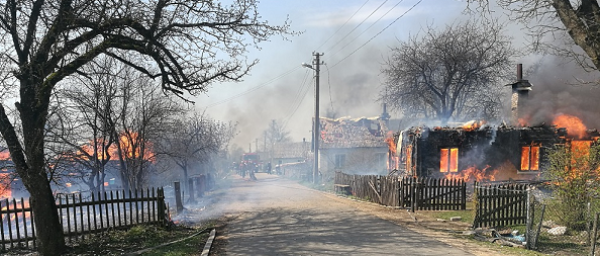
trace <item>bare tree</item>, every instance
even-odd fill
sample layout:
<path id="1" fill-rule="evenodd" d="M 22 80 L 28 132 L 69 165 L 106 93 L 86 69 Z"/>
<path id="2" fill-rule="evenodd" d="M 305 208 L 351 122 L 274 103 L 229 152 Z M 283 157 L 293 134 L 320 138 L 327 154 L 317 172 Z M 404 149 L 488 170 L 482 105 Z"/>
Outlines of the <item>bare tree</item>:
<path id="1" fill-rule="evenodd" d="M 134 68 L 149 77 L 160 79 L 161 88 L 185 98 L 184 92 L 196 93 L 205 91 L 212 82 L 236 81 L 246 74 L 256 61 L 247 62 L 243 56 L 247 48 L 276 34 L 287 34 L 288 25 L 272 26 L 260 20 L 256 1 L 237 0 L 225 5 L 212 1 L 159 0 L 155 1 L 136 0 L 126 1 L 93 1 L 71 0 L 48 1 L 38 0 L 8 0 L 0 3 L 0 55 L 11 60 L 9 68 L 0 71 L 10 73 L 19 89 L 20 95 L 15 107 L 19 113 L 19 124 L 8 119 L 5 100 L 0 104 L 0 132 L 7 143 L 17 172 L 30 193 L 40 251 L 44 255 L 58 255 L 66 248 L 57 210 L 45 168 L 44 153 L 44 137 L 51 94 L 59 82 L 73 74 L 83 72 L 81 68 L 103 54 Z M 19 139 L 14 125 L 23 127 L 23 141 Z"/>
<path id="2" fill-rule="evenodd" d="M 503 35 L 500 27 L 497 23 L 477 24 L 473 22 L 466 22 L 449 26 L 444 30 L 439 32 L 431 28 L 422 36 L 412 36 L 406 41 L 391 49 L 391 54 L 381 71 L 385 77 L 384 86 L 380 94 L 380 100 L 389 104 L 406 115 L 437 119 L 446 122 L 450 119 L 481 118 L 492 118 L 497 116 L 501 107 L 500 94 L 501 84 L 510 72 L 510 59 L 516 52 L 511 46 L 509 38 Z"/>
<path id="3" fill-rule="evenodd" d="M 118 138 L 117 149 L 117 154 L 120 164 L 120 174 L 123 186 L 127 190 L 135 190 L 144 188 L 146 184 L 148 176 L 151 172 L 151 163 L 155 161 L 156 155 L 154 145 L 169 129 L 177 116 L 181 113 L 182 109 L 179 105 L 167 98 L 163 97 L 162 93 L 158 88 L 152 86 L 152 81 L 144 77 L 134 78 L 131 84 L 122 88 L 122 102 L 120 111 L 123 117 L 119 120 L 119 124 L 114 126 L 114 136 Z"/>
<path id="4" fill-rule="evenodd" d="M 173 123 L 174 128 L 170 130 L 167 134 L 160 139 L 156 149 L 158 154 L 166 156 L 167 159 L 171 161 L 183 171 L 183 181 L 184 187 L 189 176 L 189 172 L 192 167 L 206 161 L 212 153 L 216 153 L 219 149 L 219 147 L 216 135 L 215 122 L 205 114 L 199 114 L 194 112 L 189 116 L 182 116 Z"/>
<path id="5" fill-rule="evenodd" d="M 526 26 L 533 40 L 532 45 L 534 50 L 550 50 L 551 53 L 570 58 L 576 61 L 584 68 L 589 71 L 595 71 L 600 70 L 600 44 L 596 43 L 600 41 L 600 8 L 597 0 L 581 0 L 577 1 L 563 0 L 497 0 L 496 3 L 507 12 L 510 18 L 520 22 Z M 483 13 L 489 13 L 490 0 L 468 0 L 469 5 L 475 2 Z M 575 44 L 580 48 L 573 47 Z M 571 40 L 563 40 L 567 38 Z"/>
<path id="6" fill-rule="evenodd" d="M 121 113 L 117 111 L 120 97 L 118 88 L 124 87 L 134 73 L 132 69 L 109 58 L 103 58 L 96 63 L 87 66 L 84 70 L 91 75 L 81 76 L 74 76 L 66 88 L 58 91 L 60 100 L 66 101 L 60 106 L 52 106 L 56 113 L 58 126 L 50 126 L 48 140 L 51 143 L 65 144 L 68 148 L 58 153 L 72 161 L 77 162 L 80 166 L 69 171 L 71 175 L 76 173 L 78 178 L 86 184 L 92 192 L 98 192 L 103 189 L 104 179 L 106 175 L 106 166 L 112 160 L 116 159 L 115 152 L 117 138 L 114 133 L 116 122 L 122 118 Z"/>

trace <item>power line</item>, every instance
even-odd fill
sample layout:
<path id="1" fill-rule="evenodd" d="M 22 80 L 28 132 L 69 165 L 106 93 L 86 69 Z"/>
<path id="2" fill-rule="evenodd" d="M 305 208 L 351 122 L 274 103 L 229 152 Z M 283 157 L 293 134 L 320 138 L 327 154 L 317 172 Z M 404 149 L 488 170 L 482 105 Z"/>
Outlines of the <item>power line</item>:
<path id="1" fill-rule="evenodd" d="M 276 77 L 266 82 L 251 88 L 243 92 L 225 99 L 208 105 L 204 108 L 206 109 L 225 103 L 243 96 L 259 89 L 281 78 L 290 74 L 294 71 L 300 68 L 299 64 L 298 66 L 295 67 Z"/>
<path id="2" fill-rule="evenodd" d="M 301 105 L 303 101 L 306 97 L 307 93 L 309 92 L 311 87 L 310 86 L 306 86 L 306 81 L 308 80 L 304 80 L 302 85 L 301 86 L 302 89 L 306 88 L 304 91 L 303 96 L 301 97 L 299 102 L 297 103 L 295 108 L 291 114 L 286 117 L 283 125 L 283 129 L 285 129 L 285 128 L 289 122 Z M 307 75 L 309 71 L 307 69 Z"/>
<path id="3" fill-rule="evenodd" d="M 401 18 L 403 17 L 409 12 L 422 2 L 422 0 L 419 0 L 419 1 L 397 18 L 371 38 L 352 52 L 348 55 L 339 61 L 335 63 L 332 67 L 333 68 L 343 61 L 350 57 L 351 56 L 363 47 L 370 42 L 376 37 L 380 35 L 382 33 L 387 29 Z"/>
<path id="4" fill-rule="evenodd" d="M 364 19 L 356 26 L 349 32 L 336 43 L 332 46 L 329 48 L 332 49 L 340 43 L 354 31 L 360 26 L 376 12 L 389 0 L 386 0 L 380 5 Z"/>
<path id="5" fill-rule="evenodd" d="M 288 108 L 286 112 L 287 114 L 285 119 L 289 118 L 291 115 L 288 113 L 292 113 L 298 101 L 298 100 L 302 100 L 304 96 L 300 97 L 302 94 L 303 96 L 304 87 L 306 86 L 306 82 L 309 75 L 309 70 L 306 70 L 306 72 L 301 84 L 298 88 L 298 89 L 294 97 L 294 100 L 291 101 L 291 104 L 288 105 Z"/>
<path id="6" fill-rule="evenodd" d="M 367 3 L 371 0 L 368 0 L 362 4 L 352 15 L 352 16 L 347 19 L 342 26 L 341 26 L 328 38 L 319 46 L 318 45 L 317 50 L 321 48 L 324 45 L 346 25 Z"/>
<path id="7" fill-rule="evenodd" d="M 391 8 L 384 14 L 381 16 L 367 28 L 360 33 L 360 34 L 340 48 L 332 55 L 334 55 L 338 53 L 357 39 L 361 37 L 360 36 L 366 32 L 371 28 L 378 22 L 383 18 L 386 16 L 394 9 L 404 1 L 402 0 L 400 0 L 398 3 Z"/>

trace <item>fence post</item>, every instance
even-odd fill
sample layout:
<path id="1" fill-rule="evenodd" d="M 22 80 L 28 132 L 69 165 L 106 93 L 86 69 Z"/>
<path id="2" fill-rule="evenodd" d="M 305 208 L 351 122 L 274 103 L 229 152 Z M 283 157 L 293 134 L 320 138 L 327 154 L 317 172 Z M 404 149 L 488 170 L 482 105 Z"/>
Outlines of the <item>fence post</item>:
<path id="1" fill-rule="evenodd" d="M 174 184 L 174 190 L 175 194 L 176 204 L 177 213 L 180 214 L 183 210 L 183 206 L 181 194 L 181 190 L 180 183 L 179 181 L 175 181 Z"/>
<path id="2" fill-rule="evenodd" d="M 593 225 L 593 229 L 592 233 L 593 233 L 591 241 L 591 248 L 590 255 L 593 256 L 595 255 L 596 240 L 597 236 L 598 222 L 600 213 L 596 213 L 594 219 Z"/>
<path id="3" fill-rule="evenodd" d="M 195 196 L 194 183 L 194 179 L 192 178 L 188 178 L 188 186 L 189 202 L 195 202 Z"/>
<path id="4" fill-rule="evenodd" d="M 540 219 L 535 236 L 534 240 L 533 241 L 532 248 L 537 248 L 537 242 L 541 231 L 542 223 L 543 225 L 543 220 L 545 212 L 546 205 L 542 205 L 541 215 Z"/>
<path id="5" fill-rule="evenodd" d="M 530 188 L 527 188 L 526 193 L 527 193 L 526 197 L 527 199 L 526 208 L 527 212 L 526 216 L 526 249 L 533 249 L 532 244 L 533 239 L 532 238 L 533 232 L 532 227 L 533 223 L 534 211 L 533 201 L 532 194 Z"/>
<path id="6" fill-rule="evenodd" d="M 167 212 L 165 201 L 164 190 L 163 188 L 159 188 L 157 192 L 158 199 L 157 201 L 158 221 L 164 226 L 166 226 L 167 222 L 167 217 L 166 210 Z"/>
<path id="7" fill-rule="evenodd" d="M 479 193 L 477 185 L 477 181 L 475 179 L 473 189 L 473 207 L 475 211 L 475 215 L 473 223 L 472 228 L 477 228 L 478 226 L 480 216 L 479 216 L 481 213 L 481 209 L 479 208 L 480 204 L 479 199 Z"/>

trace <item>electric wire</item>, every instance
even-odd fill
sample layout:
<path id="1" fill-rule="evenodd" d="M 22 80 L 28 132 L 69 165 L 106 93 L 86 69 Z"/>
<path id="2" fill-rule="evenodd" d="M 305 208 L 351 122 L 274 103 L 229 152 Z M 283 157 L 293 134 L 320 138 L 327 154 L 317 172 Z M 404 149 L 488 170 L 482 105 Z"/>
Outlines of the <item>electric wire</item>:
<path id="1" fill-rule="evenodd" d="M 330 35 L 330 37 L 326 39 L 323 43 L 316 48 L 317 50 L 321 48 L 324 45 L 332 38 L 357 14 L 370 0 L 367 0 L 352 14 L 353 15 L 349 17 L 334 33 Z"/>
<path id="2" fill-rule="evenodd" d="M 303 83 L 303 85 L 301 85 L 301 88 L 306 88 L 304 91 L 303 96 L 301 97 L 299 102 L 297 103 L 295 108 L 293 112 L 284 119 L 285 120 L 283 124 L 282 129 L 284 129 L 288 126 L 287 125 L 296 112 L 302 104 L 303 101 L 310 90 L 311 86 L 304 86 L 308 83 L 305 82 L 309 80 L 304 80 Z M 312 79 L 311 80 L 312 82 Z"/>
<path id="3" fill-rule="evenodd" d="M 297 91 L 295 94 L 294 98 L 288 106 L 287 111 L 284 113 L 287 113 L 285 118 L 284 119 L 284 120 L 288 118 L 291 115 L 288 113 L 292 113 L 295 107 L 294 107 L 297 103 L 297 101 L 301 99 L 302 92 L 304 91 L 304 87 L 306 86 L 306 82 L 309 75 L 310 70 L 306 70 L 305 74 L 300 86 L 299 86 Z"/>
<path id="4" fill-rule="evenodd" d="M 389 0 L 386 0 L 381 4 L 365 18 L 349 32 L 336 43 L 329 48 L 330 49 L 332 49 L 339 44 L 344 41 L 345 37 L 346 38 L 359 27 L 367 20 L 384 5 Z"/>
<path id="5" fill-rule="evenodd" d="M 376 34 L 368 40 L 363 44 L 346 56 L 339 61 L 334 64 L 333 64 L 331 68 L 333 68 L 354 54 L 359 50 L 370 42 L 386 30 L 401 18 L 403 17 L 409 12 L 415 8 L 416 6 L 422 2 L 422 0 L 420 0 L 412 6 L 401 15 Z"/>
<path id="6" fill-rule="evenodd" d="M 403 2 L 405 0 L 400 0 L 397 4 L 392 7 L 385 13 L 376 20 L 375 22 L 371 23 L 371 25 L 364 30 L 358 35 L 341 47 L 335 52 L 331 55 L 333 56 L 338 53 L 351 44 L 362 35 L 366 32 L 368 31 L 383 18 L 386 16 L 393 10 Z"/>

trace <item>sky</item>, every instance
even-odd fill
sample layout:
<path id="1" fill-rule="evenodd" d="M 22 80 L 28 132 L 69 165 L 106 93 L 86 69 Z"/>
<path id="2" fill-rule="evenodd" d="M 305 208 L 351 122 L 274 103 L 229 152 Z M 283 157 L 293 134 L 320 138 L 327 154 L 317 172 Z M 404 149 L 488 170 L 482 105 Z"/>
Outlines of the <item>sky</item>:
<path id="1" fill-rule="evenodd" d="M 314 114 L 314 70 L 302 67 L 301 63 L 311 63 L 313 52 L 323 53 L 320 77 L 320 115 L 325 116 L 332 108 L 338 117 L 345 116 L 358 117 L 379 115 L 382 111 L 382 103 L 377 101 L 382 79 L 379 72 L 392 46 L 412 34 L 418 33 L 429 25 L 442 27 L 460 18 L 465 7 L 464 3 L 449 0 L 440 5 L 440 1 L 424 0 L 420 2 L 412 0 L 399 1 L 358 1 L 338 0 L 322 1 L 308 0 L 296 1 L 264 0 L 259 3 L 259 14 L 273 25 L 282 24 L 287 17 L 291 23 L 291 29 L 302 33 L 284 40 L 279 36 L 273 36 L 270 41 L 259 45 L 262 49 L 250 49 L 247 55 L 260 61 L 240 83 L 214 84 L 206 93 L 196 98 L 196 108 L 207 113 L 217 120 L 238 122 L 239 134 L 233 142 L 245 150 L 249 149 L 250 142 L 254 151 L 257 137 L 262 148 L 263 132 L 274 119 L 285 126 L 293 141 L 310 140 L 312 121 Z"/>
<path id="2" fill-rule="evenodd" d="M 263 133 L 273 119 L 284 126 L 285 130 L 289 131 L 292 141 L 310 140 L 314 107 L 314 70 L 302 67 L 301 63 L 311 63 L 313 52 L 323 53 L 320 77 L 320 116 L 326 116 L 331 109 L 337 116 L 366 117 L 378 116 L 382 111 L 382 102 L 377 101 L 383 81 L 380 71 L 392 47 L 411 36 L 421 34 L 429 27 L 443 29 L 447 26 L 471 18 L 478 18 L 465 13 L 466 2 L 457 0 L 406 0 L 400 1 L 368 0 L 308 0 L 296 1 L 264 0 L 259 3 L 259 14 L 273 25 L 281 25 L 287 18 L 291 23 L 291 29 L 302 33 L 284 40 L 279 36 L 273 36 L 269 42 L 261 43 L 259 49 L 250 48 L 247 57 L 260 61 L 240 83 L 214 84 L 205 94 L 195 98 L 197 111 L 204 111 L 217 120 L 237 122 L 239 132 L 232 144 L 247 151 L 256 151 L 256 141 L 261 149 L 263 144 Z M 535 85 L 530 95 L 533 103 L 529 110 L 534 120 L 539 123 L 547 121 L 553 115 L 564 112 L 581 116 L 586 124 L 593 128 L 600 127 L 600 104 L 595 104 L 600 96 L 599 86 L 569 86 L 572 82 L 580 77 L 597 80 L 598 74 L 585 74 L 574 64 L 557 57 L 524 55 L 515 59 L 515 63 L 523 63 L 526 77 Z M 527 45 L 527 32 L 515 23 L 507 22 L 505 32 L 513 38 L 513 45 L 519 49 Z M 392 118 L 402 118 L 397 113 L 391 112 Z M 505 17 L 498 11 L 499 17 Z M 507 99 L 510 93 L 507 87 Z"/>

